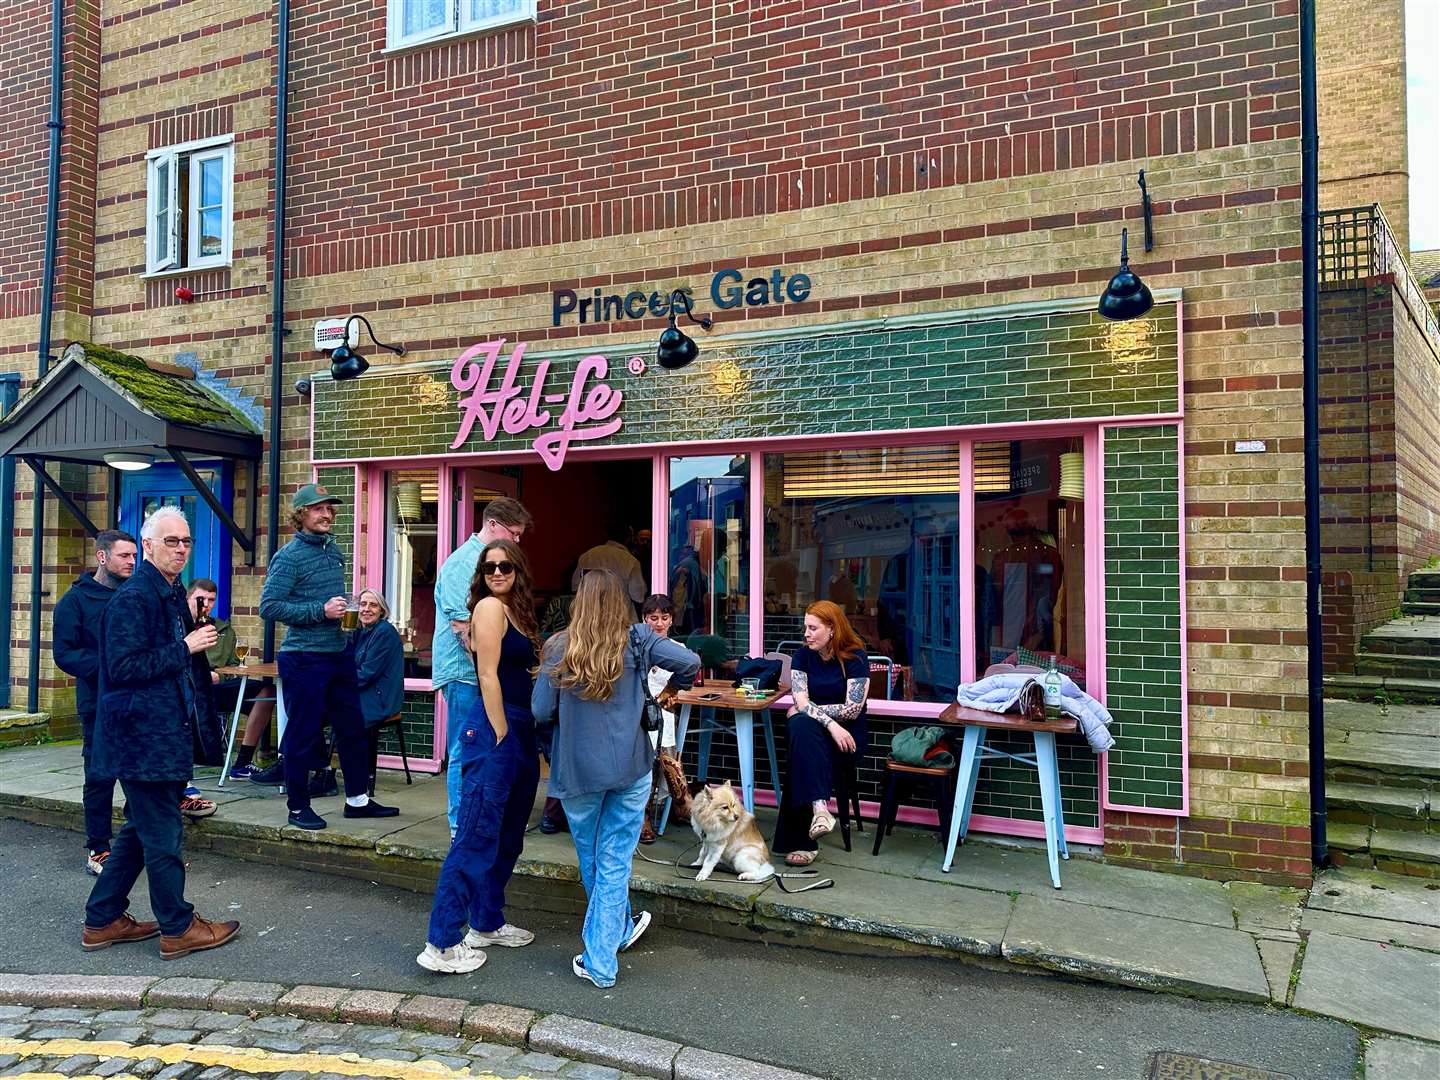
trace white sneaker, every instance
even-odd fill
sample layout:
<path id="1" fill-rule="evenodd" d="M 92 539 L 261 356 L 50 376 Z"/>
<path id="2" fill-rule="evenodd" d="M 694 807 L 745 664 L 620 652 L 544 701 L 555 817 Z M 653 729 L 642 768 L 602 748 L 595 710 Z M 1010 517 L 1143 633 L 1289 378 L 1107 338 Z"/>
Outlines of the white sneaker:
<path id="1" fill-rule="evenodd" d="M 422 967 L 433 972 L 452 974 L 473 972 L 483 966 L 487 960 L 486 954 L 470 947 L 463 941 L 448 949 L 442 950 L 429 943 L 416 958 L 416 962 Z"/>
<path id="2" fill-rule="evenodd" d="M 474 929 L 469 930 L 463 943 L 470 948 L 484 948 L 494 945 L 515 948 L 522 947 L 533 942 L 535 938 L 534 933 L 505 922 L 497 931 L 481 932 Z"/>
<path id="3" fill-rule="evenodd" d="M 583 954 L 572 957 L 572 972 L 579 978 L 590 983 L 599 988 L 607 988 L 598 983 L 585 966 L 583 960 Z"/>
<path id="4" fill-rule="evenodd" d="M 653 916 L 647 911 L 642 911 L 632 917 L 632 930 L 620 947 L 618 951 L 622 952 L 627 950 L 639 941 L 650 925 Z"/>

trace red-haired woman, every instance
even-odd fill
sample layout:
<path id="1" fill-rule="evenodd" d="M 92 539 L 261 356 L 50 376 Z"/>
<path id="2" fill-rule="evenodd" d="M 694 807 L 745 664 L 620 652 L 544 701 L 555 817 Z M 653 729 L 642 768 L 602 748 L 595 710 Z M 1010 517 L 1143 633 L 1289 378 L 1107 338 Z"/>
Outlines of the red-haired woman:
<path id="1" fill-rule="evenodd" d="M 791 687 L 794 703 L 787 718 L 788 750 L 787 774 L 773 847 L 790 865 L 805 866 L 813 862 L 818 852 L 818 839 L 835 828 L 835 819 L 828 809 L 833 773 L 833 754 L 863 754 L 866 742 L 866 699 L 869 687 L 868 659 L 842 608 L 831 601 L 818 601 L 808 606 L 804 621 L 805 646 L 796 652 L 791 666 Z"/>

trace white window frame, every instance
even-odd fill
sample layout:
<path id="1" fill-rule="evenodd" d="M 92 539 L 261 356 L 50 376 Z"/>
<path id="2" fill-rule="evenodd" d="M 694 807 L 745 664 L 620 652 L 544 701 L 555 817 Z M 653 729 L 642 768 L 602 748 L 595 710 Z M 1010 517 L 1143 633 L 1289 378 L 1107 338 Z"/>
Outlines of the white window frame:
<path id="1" fill-rule="evenodd" d="M 537 18 L 537 0 L 520 0 L 516 10 L 511 13 L 482 19 L 469 19 L 465 13 L 469 6 L 469 0 L 447 0 L 445 22 L 435 28 L 406 36 L 402 33 L 404 0 L 387 0 L 387 51 L 399 50 L 443 39 L 524 22 L 535 22 Z"/>
<path id="2" fill-rule="evenodd" d="M 158 275 L 231 265 L 233 251 L 233 135 L 156 148 L 147 153 L 147 189 L 145 241 L 146 275 Z M 199 253 L 200 164 L 208 160 L 221 160 L 223 172 L 223 186 L 221 251 L 215 255 L 202 257 Z M 182 168 L 188 170 L 188 192 L 185 207 L 179 206 L 179 175 Z M 187 240 L 183 253 L 180 242 L 182 212 Z M 163 187 L 167 203 L 162 221 L 159 202 Z"/>

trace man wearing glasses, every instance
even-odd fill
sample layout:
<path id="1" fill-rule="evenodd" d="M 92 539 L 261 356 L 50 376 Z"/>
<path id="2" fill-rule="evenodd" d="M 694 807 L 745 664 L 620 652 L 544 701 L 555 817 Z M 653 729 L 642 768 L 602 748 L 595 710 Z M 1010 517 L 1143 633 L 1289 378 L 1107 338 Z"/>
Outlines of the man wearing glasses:
<path id="1" fill-rule="evenodd" d="M 309 769 L 329 767 L 324 729 L 327 718 L 334 731 L 344 779 L 346 818 L 390 817 L 399 813 L 397 808 L 383 806 L 368 797 L 369 759 L 355 664 L 353 634 L 342 632 L 340 621 L 347 608 L 344 557 L 331 534 L 339 500 L 318 483 L 301 486 L 292 499 L 291 521 L 296 534 L 269 562 L 260 603 L 261 618 L 285 624 L 287 629 L 276 659 L 283 688 L 287 724 L 281 745 L 290 825 L 309 830 L 326 829 L 327 822 L 312 809 L 308 779 Z"/>
<path id="2" fill-rule="evenodd" d="M 212 922 L 196 914 L 184 895 L 182 794 L 190 777 L 197 745 L 218 754 L 219 728 L 211 704 L 203 652 L 217 642 L 213 626 L 191 628 L 180 578 L 194 545 L 188 522 L 179 508 L 161 506 L 146 519 L 141 532 L 144 560 L 116 590 L 103 615 L 99 643 L 99 692 L 92 757 L 97 774 L 117 778 L 126 799 L 126 818 L 87 904 L 81 945 L 88 951 L 161 936 L 160 957 L 168 960 L 225 944 L 239 931 L 238 921 Z M 155 922 L 139 922 L 127 912 L 129 895 L 142 869 L 146 872 Z"/>
<path id="3" fill-rule="evenodd" d="M 533 518 L 523 505 L 514 499 L 499 497 L 482 508 L 482 528 L 446 558 L 437 575 L 434 596 L 438 620 L 432 643 L 432 676 L 434 688 L 442 690 L 446 703 L 448 816 L 451 835 L 455 835 L 461 790 L 460 737 L 464 720 L 479 697 L 479 684 L 475 660 L 469 637 L 470 618 L 469 597 L 483 547 L 494 540 L 503 539 L 518 543 L 526 530 L 533 525 Z M 441 617 L 448 621 L 448 628 L 438 622 Z"/>

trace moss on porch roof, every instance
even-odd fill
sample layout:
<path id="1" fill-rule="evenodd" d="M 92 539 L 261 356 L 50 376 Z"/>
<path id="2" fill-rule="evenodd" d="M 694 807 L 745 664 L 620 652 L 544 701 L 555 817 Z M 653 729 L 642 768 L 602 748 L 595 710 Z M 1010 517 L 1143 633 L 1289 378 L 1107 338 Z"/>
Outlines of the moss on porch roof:
<path id="1" fill-rule="evenodd" d="M 151 367 L 141 358 L 89 342 L 75 342 L 65 350 L 64 359 L 78 358 L 131 399 L 139 407 L 164 420 L 189 426 L 249 435 L 260 434 L 255 426 L 236 408 L 195 378 L 168 373 Z"/>

